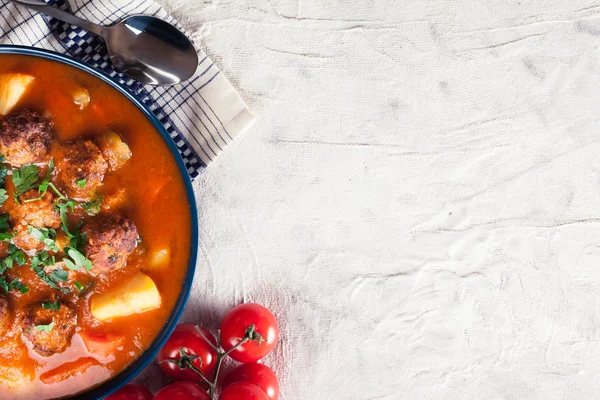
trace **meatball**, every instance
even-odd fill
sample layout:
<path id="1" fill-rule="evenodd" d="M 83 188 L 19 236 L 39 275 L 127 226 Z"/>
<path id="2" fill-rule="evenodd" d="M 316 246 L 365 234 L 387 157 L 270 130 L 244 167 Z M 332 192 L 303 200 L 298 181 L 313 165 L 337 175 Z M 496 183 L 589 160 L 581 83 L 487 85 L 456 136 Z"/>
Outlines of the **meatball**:
<path id="1" fill-rule="evenodd" d="M 39 228 L 58 228 L 61 222 L 59 215 L 54 206 L 54 198 L 50 191 L 46 192 L 41 199 L 33 201 L 29 200 L 40 198 L 40 194 L 35 188 L 22 194 L 19 198 L 21 204 L 16 204 L 10 211 L 11 218 L 19 224 L 30 225 Z"/>
<path id="2" fill-rule="evenodd" d="M 47 157 L 50 147 L 53 135 L 53 123 L 38 114 L 34 111 L 28 109 L 24 109 L 6 117 L 0 124 L 0 152 L 9 163 L 18 166 L 31 163 L 41 162 Z"/>
<path id="3" fill-rule="evenodd" d="M 56 158 L 56 164 L 58 172 L 57 177 L 57 181 L 64 191 L 67 196 L 76 200 L 85 201 L 90 200 L 94 195 L 99 186 L 101 185 L 108 167 L 108 165 L 99 148 L 90 140 L 81 139 L 64 144 L 59 150 L 59 154 Z"/>
<path id="4" fill-rule="evenodd" d="M 45 247 L 43 243 L 29 234 L 29 226 L 33 226 L 37 228 L 58 228 L 61 222 L 58 212 L 54 209 L 53 196 L 50 192 L 46 192 L 44 196 L 39 200 L 25 202 L 28 200 L 38 198 L 39 194 L 37 190 L 32 189 L 20 196 L 20 204 L 16 204 L 9 212 L 14 223 L 15 235 L 13 241 L 16 246 L 26 251 L 31 250 L 41 250 Z"/>
<path id="5" fill-rule="evenodd" d="M 137 228 L 131 220 L 122 216 L 115 214 L 101 214 L 85 224 L 82 230 L 87 235 L 87 242 L 84 248 L 84 252 L 93 265 L 90 273 L 94 275 L 104 274 L 121 268 L 126 265 L 127 258 L 137 246 L 138 238 Z"/>
<path id="6" fill-rule="evenodd" d="M 29 306 L 25 308 L 22 318 L 23 337 L 27 339 L 32 344 L 35 351 L 44 356 L 50 356 L 56 353 L 64 351 L 69 344 L 74 333 L 77 322 L 77 316 L 74 310 L 67 304 L 61 303 L 58 310 L 48 309 L 43 308 L 41 302 Z"/>
<path id="7" fill-rule="evenodd" d="M 9 249 L 10 247 L 8 242 L 4 241 L 0 241 L 0 258 L 6 258 L 9 254 Z"/>
<path id="8" fill-rule="evenodd" d="M 11 313 L 10 313 L 8 300 L 5 295 L 0 295 L 0 336 L 4 336 L 10 328 L 11 324 Z"/>

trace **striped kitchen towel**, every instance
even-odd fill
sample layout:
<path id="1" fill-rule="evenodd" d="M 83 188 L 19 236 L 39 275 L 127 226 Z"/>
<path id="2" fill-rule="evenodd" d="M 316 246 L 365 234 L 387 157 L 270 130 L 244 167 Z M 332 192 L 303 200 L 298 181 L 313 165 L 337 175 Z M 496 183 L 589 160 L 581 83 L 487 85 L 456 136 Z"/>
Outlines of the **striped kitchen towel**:
<path id="1" fill-rule="evenodd" d="M 152 110 L 165 127 L 175 142 L 186 164 L 191 178 L 195 178 L 201 170 L 211 163 L 229 143 L 252 123 L 253 117 L 236 91 L 205 53 L 199 49 L 199 67 L 195 76 L 187 82 L 170 87 L 158 87 L 141 84 L 116 71 L 109 62 L 107 53 L 102 41 L 88 32 L 34 12 L 5 0 L 0 0 L 0 44 L 13 44 L 33 46 L 68 54 L 104 72 L 125 87 Z M 167 12 L 151 0 L 107 0 L 103 1 L 83 0 L 45 0 L 50 4 L 72 12 L 79 16 L 100 24 L 109 25 L 118 21 L 128 15 L 145 14 L 157 16 L 181 28 Z"/>

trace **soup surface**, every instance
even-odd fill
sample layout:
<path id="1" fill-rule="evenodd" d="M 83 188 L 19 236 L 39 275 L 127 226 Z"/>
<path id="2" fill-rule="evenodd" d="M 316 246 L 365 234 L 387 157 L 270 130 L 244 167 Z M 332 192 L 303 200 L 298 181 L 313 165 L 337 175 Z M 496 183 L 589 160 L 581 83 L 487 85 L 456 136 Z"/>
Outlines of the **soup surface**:
<path id="1" fill-rule="evenodd" d="M 187 268 L 190 252 L 191 222 L 185 187 L 175 161 L 163 139 L 141 112 L 114 89 L 82 71 L 51 61 L 26 56 L 0 55 L 0 152 L 3 161 L 0 167 L 0 274 L 0 399 L 53 399 L 82 392 L 110 378 L 125 368 L 147 348 L 167 320 L 178 297 Z"/>

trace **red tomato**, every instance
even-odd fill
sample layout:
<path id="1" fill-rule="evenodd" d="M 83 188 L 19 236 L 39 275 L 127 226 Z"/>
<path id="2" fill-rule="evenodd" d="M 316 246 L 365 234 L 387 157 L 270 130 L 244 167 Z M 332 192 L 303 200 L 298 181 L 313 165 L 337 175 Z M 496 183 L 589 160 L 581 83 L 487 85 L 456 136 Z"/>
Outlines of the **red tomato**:
<path id="1" fill-rule="evenodd" d="M 252 384 L 244 382 L 236 382 L 226 387 L 221 393 L 218 400 L 269 400 L 269 397 L 260 389 L 256 386 Z"/>
<path id="2" fill-rule="evenodd" d="M 271 312 L 263 306 L 253 303 L 245 303 L 237 306 L 228 312 L 223 319 L 220 324 L 222 347 L 227 351 L 239 343 L 244 336 L 248 327 L 254 325 L 255 333 L 259 335 L 262 340 L 252 340 L 245 343 L 234 350 L 230 355 L 234 360 L 245 363 L 258 361 L 267 355 L 273 348 L 278 340 L 279 332 L 278 326 L 275 318 Z"/>
<path id="3" fill-rule="evenodd" d="M 197 384 L 190 382 L 185 381 L 181 382 L 176 382 L 163 388 L 155 395 L 154 400 L 210 400 L 209 394 L 201 387 Z"/>
<path id="4" fill-rule="evenodd" d="M 153 396 L 151 392 L 146 388 L 142 386 L 134 384 L 128 384 L 113 394 L 105 398 L 105 400 L 152 400 Z"/>
<path id="5" fill-rule="evenodd" d="M 176 364 L 165 360 L 180 360 L 180 349 L 182 349 L 188 354 L 198 356 L 192 363 L 195 367 L 201 370 L 210 381 L 216 365 L 217 353 L 204 339 L 198 332 L 194 324 L 179 324 L 158 354 L 158 360 L 160 367 L 165 374 L 171 378 L 177 380 L 198 382 L 202 379 L 195 373 L 187 368 L 182 369 Z M 199 328 L 205 336 L 216 346 L 216 341 L 212 335 L 206 330 Z"/>
<path id="6" fill-rule="evenodd" d="M 226 387 L 236 382 L 246 382 L 256 386 L 266 393 L 270 400 L 277 400 L 279 397 L 279 382 L 274 372 L 264 364 L 250 363 L 248 364 L 242 364 L 229 373 L 223 381 L 223 387 Z"/>

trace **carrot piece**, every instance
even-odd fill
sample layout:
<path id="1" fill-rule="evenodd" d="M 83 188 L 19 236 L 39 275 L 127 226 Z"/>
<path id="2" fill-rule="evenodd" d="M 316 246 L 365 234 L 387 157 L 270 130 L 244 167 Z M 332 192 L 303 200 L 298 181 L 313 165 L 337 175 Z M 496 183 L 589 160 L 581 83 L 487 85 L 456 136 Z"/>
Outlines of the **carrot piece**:
<path id="1" fill-rule="evenodd" d="M 81 358 L 71 362 L 68 362 L 52 370 L 45 372 L 40 376 L 40 380 L 45 384 L 52 384 L 60 382 L 72 377 L 83 373 L 90 367 L 99 363 L 93 358 L 87 357 L 85 358 Z"/>
<path id="2" fill-rule="evenodd" d="M 80 332 L 80 335 L 84 342 L 87 349 L 90 353 L 96 354 L 105 357 L 115 352 L 118 347 L 123 345 L 125 340 L 125 336 L 115 333 L 100 333 L 89 331 Z"/>

